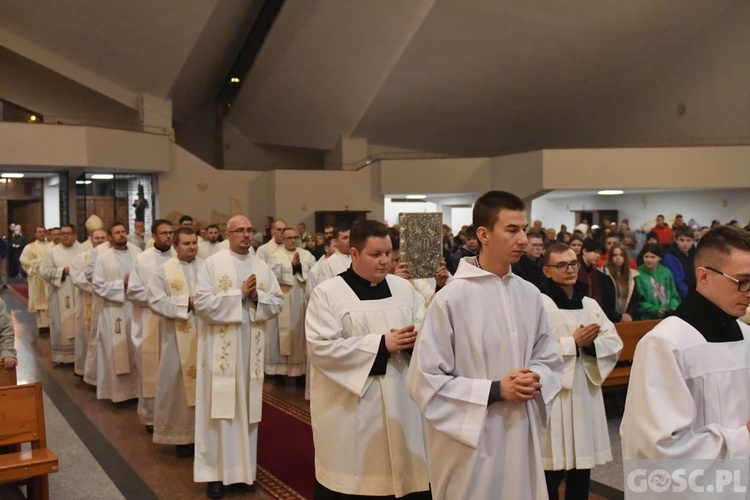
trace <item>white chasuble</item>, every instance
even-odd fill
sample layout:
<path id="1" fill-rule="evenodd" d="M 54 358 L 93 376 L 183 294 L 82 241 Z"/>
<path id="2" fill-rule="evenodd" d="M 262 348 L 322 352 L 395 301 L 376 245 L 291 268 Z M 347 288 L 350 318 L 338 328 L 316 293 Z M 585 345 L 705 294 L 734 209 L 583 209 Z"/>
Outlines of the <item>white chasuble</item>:
<path id="1" fill-rule="evenodd" d="M 738 321 L 744 340 L 728 342 L 708 342 L 702 334 L 688 323 L 677 317 L 667 317 L 637 343 L 620 431 L 624 460 L 639 459 L 748 459 L 750 455 L 750 435 L 746 426 L 750 413 L 750 335 L 750 327 Z"/>
<path id="2" fill-rule="evenodd" d="M 49 298 L 51 361 L 59 363 L 70 363 L 75 361 L 76 320 L 75 316 L 79 295 L 69 275 L 64 274 L 65 267 L 69 267 L 72 261 L 80 252 L 80 245 L 76 242 L 69 247 L 57 245 L 48 250 L 40 267 L 40 273 L 48 284 Z"/>
<path id="3" fill-rule="evenodd" d="M 196 482 L 222 481 L 226 484 L 241 482 L 250 483 L 254 482 L 256 466 L 257 424 L 261 417 L 262 399 L 264 334 L 268 321 L 280 313 L 283 298 L 277 280 L 265 262 L 253 256 L 222 250 L 209 257 L 199 269 L 194 305 L 201 320 L 198 338 L 198 371 L 195 414 L 195 445 L 194 478 Z M 242 297 L 241 285 L 254 273 L 257 281 L 257 302 Z M 234 343 L 228 344 L 230 335 L 225 335 L 230 329 L 234 331 Z M 231 370 L 235 379 L 229 380 L 225 374 Z M 216 400 L 221 397 L 232 401 L 226 404 Z M 219 377 L 221 381 L 214 384 L 214 377 Z"/>
<path id="4" fill-rule="evenodd" d="M 547 499 L 547 492 L 542 459 L 543 435 L 551 406 L 561 386 L 563 364 L 558 341 L 549 331 L 540 293 L 536 287 L 510 272 L 502 277 L 478 268 L 463 258 L 453 279 L 434 296 L 416 343 L 408 378 L 409 392 L 424 416 L 432 494 L 435 499 L 499 498 L 504 499 Z M 533 400 L 523 403 L 498 402 L 488 405 L 490 386 L 518 368 L 527 368 L 539 374 L 542 387 L 540 394 Z"/>
<path id="5" fill-rule="evenodd" d="M 403 352 L 390 355 L 384 375 L 370 375 L 383 335 L 391 329 L 420 324 L 424 313 L 424 302 L 407 281 L 389 274 L 386 279 L 392 297 L 374 300 L 361 300 L 342 277 L 336 277 L 316 286 L 309 304 L 306 319 L 306 334 L 311 365 L 311 412 L 315 453 L 316 479 L 327 488 L 340 493 L 356 495 L 393 495 L 400 497 L 413 492 L 425 491 L 429 488 L 421 417 L 418 408 L 409 398 L 406 388 L 409 355 Z"/>
<path id="6" fill-rule="evenodd" d="M 28 295 L 29 293 L 28 308 L 29 312 L 46 312 L 48 309 L 48 287 L 46 282 L 40 272 L 41 265 L 44 260 L 46 253 L 52 246 L 49 242 L 43 242 L 35 241 L 25 246 L 20 256 L 19 260 L 25 273 L 28 275 Z M 37 319 L 45 318 L 41 321 L 47 321 L 47 315 L 42 315 Z M 39 327 L 46 327 L 48 324 L 36 325 Z"/>
<path id="7" fill-rule="evenodd" d="M 583 309 L 560 309 L 550 297 L 543 295 L 543 302 L 550 328 L 560 343 L 564 365 L 561 391 L 552 406 L 543 455 L 545 470 L 589 469 L 612 460 L 608 427 L 601 387 L 603 382 L 615 366 L 623 345 L 614 327 L 595 300 L 583 297 Z M 595 356 L 577 348 L 572 334 L 581 325 L 587 325 L 593 323 L 600 324 L 600 333 L 594 341 Z"/>

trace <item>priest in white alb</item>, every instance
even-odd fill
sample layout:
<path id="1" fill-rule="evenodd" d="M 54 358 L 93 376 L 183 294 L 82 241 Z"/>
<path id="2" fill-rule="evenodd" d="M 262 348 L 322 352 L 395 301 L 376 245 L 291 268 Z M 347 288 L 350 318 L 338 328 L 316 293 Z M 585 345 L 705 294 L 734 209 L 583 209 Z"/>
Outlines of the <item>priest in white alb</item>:
<path id="1" fill-rule="evenodd" d="M 215 223 L 210 225 L 206 226 L 206 239 L 203 243 L 199 245 L 198 255 L 201 259 L 205 259 L 221 249 L 221 242 L 219 240 L 220 233 L 218 227 Z"/>
<path id="2" fill-rule="evenodd" d="M 277 249 L 283 248 L 283 232 L 286 226 L 285 220 L 279 219 L 273 221 L 271 228 L 272 239 L 262 245 L 257 249 L 256 256 L 269 264 L 271 256 Z"/>
<path id="3" fill-rule="evenodd" d="M 195 310 L 202 321 L 198 341 L 198 367 L 196 395 L 196 423 L 194 477 L 195 482 L 208 482 L 207 495 L 212 498 L 223 496 L 229 484 L 239 484 L 239 488 L 248 491 L 253 490 L 256 473 L 258 425 L 261 419 L 264 353 L 264 337 L 268 322 L 280 313 L 283 302 L 283 295 L 275 277 L 265 262 L 249 253 L 253 231 L 250 220 L 243 216 L 234 216 L 227 223 L 226 235 L 231 249 L 217 252 L 206 260 L 198 271 L 198 283 L 194 300 Z"/>
<path id="4" fill-rule="evenodd" d="M 352 266 L 345 272 L 316 286 L 310 300 L 306 317 L 306 334 L 311 365 L 311 416 L 315 449 L 316 499 L 346 498 L 350 495 L 392 498 L 430 498 L 422 424 L 418 408 L 409 398 L 405 385 L 410 356 L 424 312 L 424 300 L 406 280 L 389 274 L 391 245 L 387 228 L 380 222 L 368 220 L 359 223 L 351 231 Z"/>
<path id="5" fill-rule="evenodd" d="M 45 258 L 40 267 L 40 273 L 48 284 L 50 292 L 48 301 L 50 322 L 50 353 L 51 361 L 56 364 L 73 363 L 75 359 L 76 313 L 80 299 L 80 295 L 70 276 L 71 263 L 81 251 L 81 246 L 76 240 L 75 226 L 67 224 L 61 227 L 60 231 L 61 243 L 50 248 L 46 253 Z"/>
<path id="6" fill-rule="evenodd" d="M 157 219 L 152 223 L 151 230 L 154 245 L 140 253 L 136 258 L 128 283 L 127 296 L 132 305 L 133 311 L 131 334 L 136 350 L 136 362 L 138 366 L 139 380 L 138 407 L 137 411 L 141 424 L 145 425 L 148 432 L 153 432 L 154 418 L 154 408 L 157 386 L 160 350 L 159 317 L 152 312 L 149 306 L 148 284 L 159 267 L 174 256 L 172 245 L 172 223 L 165 219 Z"/>
<path id="7" fill-rule="evenodd" d="M 473 210 L 473 224 L 482 247 L 479 256 L 462 258 L 452 280 L 434 296 L 417 341 L 408 378 L 409 392 L 424 416 L 433 498 L 440 500 L 467 499 L 547 499 L 547 493 L 542 456 L 543 437 L 552 403 L 561 387 L 563 365 L 559 344 L 549 331 L 540 293 L 536 287 L 512 273 L 511 264 L 519 260 L 527 243 L 525 205 L 515 194 L 491 190 L 478 199 Z"/>
<path id="8" fill-rule="evenodd" d="M 40 271 L 41 264 L 44 260 L 46 253 L 52 246 L 46 239 L 46 231 L 44 227 L 40 226 L 35 229 L 35 240 L 24 247 L 19 260 L 22 267 L 27 276 L 28 290 L 28 303 L 27 307 L 28 311 L 35 314 L 37 324 L 37 328 L 41 331 L 47 331 L 49 327 L 48 300 L 49 291 L 47 283 L 44 279 Z"/>
<path id="9" fill-rule="evenodd" d="M 305 354 L 305 336 L 304 332 L 305 310 L 304 292 L 310 269 L 316 262 L 314 256 L 308 251 L 297 246 L 299 238 L 296 228 L 286 228 L 283 233 L 283 245 L 270 255 L 270 266 L 279 283 L 284 295 L 284 306 L 276 321 L 276 328 L 270 328 L 266 341 L 265 373 L 269 375 L 281 375 L 296 377 L 304 375 L 306 371 Z"/>
<path id="10" fill-rule="evenodd" d="M 562 388 L 552 407 L 543 455 L 549 500 L 558 499 L 560 484 L 564 478 L 566 498 L 588 498 L 591 468 L 612 461 L 609 433 L 601 385 L 615 366 L 623 346 L 614 326 L 596 301 L 586 296 L 588 290 L 586 284 L 578 281 L 578 270 L 580 263 L 574 251 L 565 243 L 554 243 L 544 251 L 542 270 L 544 277 L 536 283 L 543 295 L 543 302 L 550 328 L 560 343 L 564 365 Z"/>
<path id="11" fill-rule="evenodd" d="M 314 279 L 316 283 L 320 283 L 338 275 L 347 270 L 351 264 L 351 257 L 349 253 L 350 245 L 350 229 L 345 226 L 340 226 L 336 228 L 335 243 L 335 251 L 332 255 L 325 259 L 321 259 L 320 269 L 316 274 Z"/>
<path id="12" fill-rule="evenodd" d="M 194 307 L 194 299 L 197 282 L 197 271 L 201 260 L 196 257 L 198 248 L 196 233 L 190 228 L 177 228 L 173 236 L 173 247 L 177 255 L 168 260 L 155 271 L 148 287 L 149 303 L 152 311 L 161 317 L 162 349 L 159 366 L 155 405 L 153 442 L 160 444 L 176 445 L 176 452 L 179 457 L 193 456 L 195 437 L 195 413 L 197 366 L 198 320 Z"/>
<path id="13" fill-rule="evenodd" d="M 76 304 L 75 320 L 76 324 L 75 345 L 74 374 L 84 377 L 85 371 L 86 359 L 92 333 L 95 328 L 96 320 L 99 310 L 94 311 L 94 304 L 95 300 L 91 280 L 86 277 L 85 269 L 93 249 L 107 242 L 107 232 L 102 229 L 95 229 L 88 240 L 91 248 L 76 255 L 70 263 L 70 276 L 73 283 L 79 290 L 79 299 Z M 94 370 L 94 375 L 90 380 L 95 383 L 96 378 Z"/>
<path id="14" fill-rule="evenodd" d="M 737 319 L 744 315 L 750 300 L 750 232 L 730 226 L 717 226 L 701 237 L 694 257 L 696 284 L 672 315 L 662 321 L 638 342 L 630 374 L 627 397 L 620 430 L 624 461 L 643 459 L 658 460 L 672 460 L 677 467 L 684 467 L 688 458 L 714 462 L 721 459 L 735 459 L 746 465 L 750 455 L 750 369 L 750 328 Z"/>
<path id="15" fill-rule="evenodd" d="M 130 274 L 137 256 L 141 251 L 137 247 L 128 245 L 126 228 L 122 223 L 114 223 L 108 230 L 112 248 L 97 252 L 92 281 L 94 293 L 102 299 L 102 305 L 97 324 L 96 348 L 97 352 L 97 399 L 109 399 L 118 407 L 126 407 L 130 399 L 138 398 L 138 375 L 135 346 L 131 337 L 132 305 L 126 295 Z"/>

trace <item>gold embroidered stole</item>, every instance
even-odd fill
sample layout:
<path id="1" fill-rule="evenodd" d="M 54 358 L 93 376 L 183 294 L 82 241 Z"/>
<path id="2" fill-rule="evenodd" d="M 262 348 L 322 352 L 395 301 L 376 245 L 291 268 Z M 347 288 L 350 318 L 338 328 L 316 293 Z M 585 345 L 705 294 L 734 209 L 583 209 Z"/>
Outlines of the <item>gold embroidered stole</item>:
<path id="1" fill-rule="evenodd" d="M 60 333 L 68 339 L 74 339 L 76 330 L 75 325 L 75 288 L 72 282 L 72 278 L 68 275 L 64 281 L 60 281 L 60 287 L 56 289 L 56 297 L 60 319 Z M 48 251 L 52 252 L 52 261 L 55 268 L 69 266 L 70 262 L 66 264 L 64 260 L 67 255 L 62 245 L 59 249 L 53 248 Z M 56 258 L 60 256 L 60 261 Z"/>
<path id="2" fill-rule="evenodd" d="M 293 281 L 295 278 L 292 269 L 292 261 L 283 246 L 274 252 L 274 258 L 280 263 L 279 282 L 283 295 L 283 305 L 282 310 L 277 318 L 279 355 L 283 356 L 287 356 L 291 355 L 291 342 L 292 336 L 291 313 L 292 309 L 291 298 L 291 294 L 293 287 Z M 286 278 L 291 273 L 291 280 Z"/>
<path id="3" fill-rule="evenodd" d="M 195 324 L 195 316 L 192 312 L 187 319 L 173 319 L 176 338 L 187 404 L 191 407 L 195 406 L 196 392 L 197 335 Z M 167 261 L 164 265 L 165 274 L 169 288 L 170 297 L 191 297 L 191 292 L 188 286 L 184 271 L 179 259 L 175 257 Z"/>
<path id="4" fill-rule="evenodd" d="M 238 328 L 243 318 L 239 317 L 239 323 L 221 325 L 217 324 L 211 325 L 211 334 L 213 342 L 211 377 L 212 382 L 211 391 L 211 419 L 232 419 L 235 415 L 236 391 L 236 364 L 238 356 L 236 351 Z M 238 288 L 242 283 L 235 283 L 236 277 L 236 272 L 231 252 L 221 252 L 215 259 L 214 288 L 221 294 L 226 294 L 229 290 Z"/>
<path id="5" fill-rule="evenodd" d="M 80 289 L 81 296 L 83 300 L 83 309 L 85 325 L 85 332 L 84 334 L 87 344 L 91 335 L 92 319 L 92 308 L 93 298 L 91 293 L 83 289 Z M 87 265 L 91 254 L 91 249 L 82 254 L 83 268 L 84 270 Z"/>
<path id="6" fill-rule="evenodd" d="M 157 390 L 160 353 L 159 330 L 159 317 L 153 313 L 149 307 L 140 308 L 140 327 L 141 379 L 143 396 L 147 398 L 155 398 Z M 140 276 L 144 284 L 147 285 L 155 270 L 155 257 L 147 259 L 142 259 L 138 262 Z"/>
<path id="7" fill-rule="evenodd" d="M 105 299 L 103 305 L 107 310 L 108 314 L 109 324 L 100 324 L 99 327 L 102 331 L 107 331 L 111 336 L 112 342 L 114 366 L 116 375 L 129 374 L 130 370 L 129 350 L 126 324 L 128 320 L 126 317 L 123 305 Z M 119 265 L 114 250 L 104 252 L 99 257 L 102 261 L 103 268 L 108 279 L 112 281 L 117 281 L 122 280 L 120 273 Z"/>

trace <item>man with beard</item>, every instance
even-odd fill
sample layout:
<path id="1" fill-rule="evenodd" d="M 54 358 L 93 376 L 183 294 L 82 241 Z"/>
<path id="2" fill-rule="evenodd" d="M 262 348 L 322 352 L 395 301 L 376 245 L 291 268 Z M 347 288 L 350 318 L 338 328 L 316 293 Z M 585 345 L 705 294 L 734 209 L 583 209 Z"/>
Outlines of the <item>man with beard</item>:
<path id="1" fill-rule="evenodd" d="M 152 223 L 151 234 L 154 244 L 136 257 L 127 288 L 127 297 L 133 307 L 132 328 L 131 333 L 136 349 L 136 359 L 139 374 L 138 387 L 138 413 L 141 423 L 146 426 L 147 432 L 153 432 L 154 412 L 154 403 L 159 366 L 159 318 L 149 309 L 148 294 L 148 285 L 156 270 L 174 255 L 172 248 L 172 223 L 164 219 L 158 219 Z"/>
<path id="2" fill-rule="evenodd" d="M 220 231 L 217 225 L 213 224 L 206 227 L 206 233 L 207 239 L 200 246 L 199 244 L 198 255 L 201 259 L 205 259 L 212 255 L 220 249 L 221 242 L 219 240 Z"/>
<path id="3" fill-rule="evenodd" d="M 126 228 L 123 223 L 115 222 L 108 230 L 111 248 L 98 252 L 94 265 L 92 282 L 94 293 L 102 299 L 102 305 L 98 320 L 96 344 L 97 352 L 97 399 L 110 399 L 117 407 L 125 407 L 131 399 L 138 398 L 138 376 L 136 350 L 131 334 L 132 305 L 126 295 L 131 271 L 140 249 L 128 245 Z"/>

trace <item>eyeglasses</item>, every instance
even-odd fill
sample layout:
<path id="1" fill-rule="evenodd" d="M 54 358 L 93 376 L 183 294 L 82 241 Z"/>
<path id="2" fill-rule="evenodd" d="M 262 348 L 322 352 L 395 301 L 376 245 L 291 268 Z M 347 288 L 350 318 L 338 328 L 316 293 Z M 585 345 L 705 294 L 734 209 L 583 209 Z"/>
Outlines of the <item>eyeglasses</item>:
<path id="1" fill-rule="evenodd" d="M 729 275 L 714 268 L 708 266 L 704 266 L 705 268 L 723 276 L 728 279 L 734 282 L 738 285 L 738 292 L 745 293 L 750 291 L 750 280 L 743 280 L 741 281 Z"/>
<path id="2" fill-rule="evenodd" d="M 529 244 L 530 247 L 533 248 L 539 249 L 544 248 L 544 245 L 541 243 L 537 244 Z"/>
<path id="3" fill-rule="evenodd" d="M 228 231 L 227 232 L 239 235 L 246 234 L 253 234 L 255 230 L 251 227 L 248 228 L 239 228 L 234 230 Z"/>
<path id="4" fill-rule="evenodd" d="M 545 265 L 545 267 L 552 267 L 556 268 L 559 272 L 565 272 L 569 269 L 576 270 L 580 267 L 580 262 L 576 260 L 577 261 L 566 262 L 562 262 L 552 265 Z"/>

